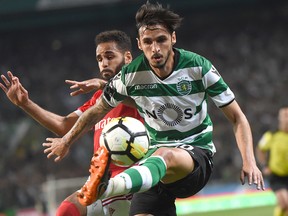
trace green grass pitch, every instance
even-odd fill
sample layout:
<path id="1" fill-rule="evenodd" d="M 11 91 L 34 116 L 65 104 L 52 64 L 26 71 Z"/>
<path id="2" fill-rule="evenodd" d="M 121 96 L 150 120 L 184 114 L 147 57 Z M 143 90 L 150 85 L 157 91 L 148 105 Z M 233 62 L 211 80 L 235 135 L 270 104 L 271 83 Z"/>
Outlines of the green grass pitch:
<path id="1" fill-rule="evenodd" d="M 273 214 L 274 206 L 263 206 L 259 207 L 254 207 L 237 209 L 229 210 L 218 211 L 206 212 L 200 212 L 192 214 L 186 215 L 185 216 L 253 216 L 257 215 L 262 216 L 273 216 Z M 185 215 L 178 215 L 180 216 L 184 216 Z"/>

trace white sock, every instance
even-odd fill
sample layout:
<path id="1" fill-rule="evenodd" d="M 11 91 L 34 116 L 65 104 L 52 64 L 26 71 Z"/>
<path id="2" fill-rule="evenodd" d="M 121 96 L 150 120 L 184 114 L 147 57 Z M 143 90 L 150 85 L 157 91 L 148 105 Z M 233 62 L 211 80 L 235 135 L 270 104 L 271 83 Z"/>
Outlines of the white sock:
<path id="1" fill-rule="evenodd" d="M 159 156 L 151 156 L 146 160 L 139 166 L 134 166 L 117 175 L 109 180 L 108 185 L 106 190 L 100 198 L 103 199 L 111 196 L 127 194 L 131 192 L 132 193 L 143 191 L 145 191 L 149 189 L 155 185 L 165 176 L 167 167 L 165 162 L 163 158 Z"/>

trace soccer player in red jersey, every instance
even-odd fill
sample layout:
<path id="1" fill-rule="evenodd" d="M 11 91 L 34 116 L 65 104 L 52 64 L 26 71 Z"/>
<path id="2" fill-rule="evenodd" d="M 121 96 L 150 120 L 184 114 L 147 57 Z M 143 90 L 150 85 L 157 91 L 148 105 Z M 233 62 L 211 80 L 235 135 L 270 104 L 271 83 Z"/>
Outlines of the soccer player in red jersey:
<path id="1" fill-rule="evenodd" d="M 50 112 L 44 109 L 35 103 L 29 98 L 28 92 L 21 84 L 18 77 L 14 76 L 11 72 L 8 72 L 8 77 L 1 75 L 4 84 L 0 83 L 0 86 L 12 103 L 24 110 L 28 114 L 38 122 L 45 127 L 56 134 L 62 136 L 71 129 L 80 116 L 88 109 L 96 103 L 107 81 L 120 71 L 122 66 L 131 62 L 132 58 L 131 51 L 132 47 L 130 38 L 124 32 L 116 30 L 104 31 L 97 35 L 95 40 L 96 44 L 96 58 L 100 71 L 100 75 L 105 80 L 93 79 L 81 82 L 66 80 L 66 83 L 70 84 L 72 89 L 78 89 L 70 94 L 75 95 L 88 92 L 95 88 L 100 89 L 95 92 L 91 99 L 86 102 L 75 111 L 65 116 L 61 116 Z M 80 204 L 77 198 L 77 191 L 64 200 L 59 207 L 56 216 L 64 216 L 71 215 L 75 216 L 84 215 L 109 215 L 109 212 L 114 211 L 113 215 L 128 215 L 129 208 L 132 195 L 116 196 L 101 200 L 94 203 L 87 207 Z M 94 126 L 94 151 L 98 150 L 99 144 L 98 140 L 103 127 L 113 118 L 123 116 L 130 116 L 142 120 L 137 110 L 124 104 L 120 104 L 109 112 L 104 118 Z M 110 167 L 111 176 L 114 176 L 125 169 L 122 167 L 118 167 L 111 163 Z"/>

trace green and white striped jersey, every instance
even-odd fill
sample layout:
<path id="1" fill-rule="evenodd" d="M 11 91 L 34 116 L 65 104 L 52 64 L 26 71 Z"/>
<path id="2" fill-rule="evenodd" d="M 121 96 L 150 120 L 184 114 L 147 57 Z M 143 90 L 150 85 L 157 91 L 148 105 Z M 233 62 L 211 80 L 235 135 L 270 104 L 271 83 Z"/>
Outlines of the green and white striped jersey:
<path id="1" fill-rule="evenodd" d="M 161 79 L 153 72 L 143 54 L 138 57 L 128 65 L 124 66 L 121 71 L 110 83 L 107 87 L 104 93 L 104 98 L 111 106 L 116 107 L 127 95 L 135 100 L 138 110 L 143 118 L 151 140 L 151 147 L 164 146 L 175 146 L 181 144 L 191 145 L 210 150 L 213 153 L 217 152 L 212 141 L 212 134 L 213 126 L 210 118 L 207 112 L 207 97 L 209 96 L 218 107 L 222 107 L 230 103 L 234 100 L 234 95 L 210 61 L 195 53 L 179 49 L 174 49 L 176 54 L 174 70 L 167 78 Z"/>

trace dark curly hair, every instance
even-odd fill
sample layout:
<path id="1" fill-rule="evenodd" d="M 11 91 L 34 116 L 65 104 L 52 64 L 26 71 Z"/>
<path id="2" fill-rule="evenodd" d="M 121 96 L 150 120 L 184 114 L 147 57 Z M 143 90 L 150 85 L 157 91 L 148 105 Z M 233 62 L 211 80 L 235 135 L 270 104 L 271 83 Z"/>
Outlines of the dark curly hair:
<path id="1" fill-rule="evenodd" d="M 130 37 L 124 32 L 119 30 L 112 30 L 108 31 L 105 31 L 100 33 L 96 36 L 95 41 L 96 46 L 101 43 L 110 42 L 114 42 L 117 44 L 117 48 L 121 51 L 123 52 L 132 50 L 132 45 Z"/>
<path id="2" fill-rule="evenodd" d="M 168 8 L 170 7 L 164 8 L 163 8 L 161 4 L 157 3 L 153 4 L 148 1 L 146 3 L 141 6 L 137 12 L 135 17 L 137 30 L 138 30 L 143 26 L 151 26 L 159 24 L 167 28 L 168 32 L 172 34 L 181 24 L 182 18 L 177 14 L 173 12 Z"/>

